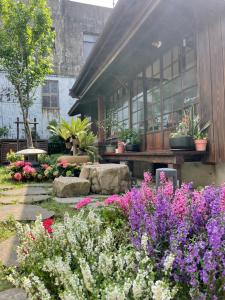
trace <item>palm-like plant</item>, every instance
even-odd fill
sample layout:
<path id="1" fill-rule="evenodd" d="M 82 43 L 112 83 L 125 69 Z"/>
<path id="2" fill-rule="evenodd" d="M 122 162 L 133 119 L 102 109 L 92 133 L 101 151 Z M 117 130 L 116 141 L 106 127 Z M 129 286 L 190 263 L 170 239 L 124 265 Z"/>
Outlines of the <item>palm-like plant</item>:
<path id="1" fill-rule="evenodd" d="M 92 161 L 96 161 L 96 160 L 98 157 L 98 151 L 94 144 L 96 142 L 97 138 L 92 132 L 83 132 L 78 134 L 79 147 L 80 151 L 85 152 L 88 154 Z"/>
<path id="2" fill-rule="evenodd" d="M 63 140 L 68 141 L 71 136 L 70 132 L 65 128 L 61 126 L 61 122 L 59 125 L 55 125 L 51 124 L 48 125 L 48 130 L 53 134 L 61 137 Z"/>
<path id="3" fill-rule="evenodd" d="M 81 118 L 76 118 L 78 119 L 71 119 L 70 125 L 67 121 L 63 120 L 61 122 L 61 128 L 63 128 L 69 132 L 71 137 L 72 137 L 73 149 L 73 155 L 76 155 L 77 153 L 77 149 L 79 145 L 79 139 L 78 137 L 79 135 L 87 133 L 90 129 L 91 125 L 91 123 L 88 118 L 84 118 L 82 121 Z"/>

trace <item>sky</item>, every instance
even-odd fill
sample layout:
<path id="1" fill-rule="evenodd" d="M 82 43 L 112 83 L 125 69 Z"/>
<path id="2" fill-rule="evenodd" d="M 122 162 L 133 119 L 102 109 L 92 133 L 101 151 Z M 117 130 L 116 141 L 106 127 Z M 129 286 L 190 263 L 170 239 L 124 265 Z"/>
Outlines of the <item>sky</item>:
<path id="1" fill-rule="evenodd" d="M 83 3 L 91 4 L 96 5 L 108 7 L 113 7 L 113 0 L 70 0 L 73 1 Z M 118 0 L 114 0 L 115 4 L 117 1 Z"/>

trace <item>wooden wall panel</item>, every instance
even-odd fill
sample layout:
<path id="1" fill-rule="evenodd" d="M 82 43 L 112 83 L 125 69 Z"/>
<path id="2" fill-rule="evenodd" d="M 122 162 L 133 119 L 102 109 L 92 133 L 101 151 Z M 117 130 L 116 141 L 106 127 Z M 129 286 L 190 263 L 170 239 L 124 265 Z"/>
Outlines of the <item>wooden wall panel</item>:
<path id="1" fill-rule="evenodd" d="M 197 36 L 197 51 L 198 77 L 199 93 L 200 99 L 200 103 L 199 107 L 201 119 L 205 122 L 211 120 L 212 124 L 209 131 L 209 150 L 210 156 L 209 154 L 208 160 L 215 163 L 215 152 L 214 141 L 213 118 L 213 105 L 212 101 L 211 78 L 211 69 L 210 46 L 209 39 L 208 24 L 206 23 L 199 25 Z"/>
<path id="2" fill-rule="evenodd" d="M 224 70 L 222 33 L 221 22 L 221 18 L 213 18 L 209 25 L 209 43 L 210 47 L 211 67 L 211 80 L 212 86 L 213 116 L 213 124 L 214 136 L 215 158 L 216 163 L 225 162 L 225 140 L 224 121 L 225 108 L 224 99 Z"/>
<path id="3" fill-rule="evenodd" d="M 163 143 L 162 132 L 158 132 L 154 133 L 148 133 L 147 136 L 146 140 L 147 142 L 146 149 L 147 151 L 156 150 L 162 150 L 163 148 Z"/>

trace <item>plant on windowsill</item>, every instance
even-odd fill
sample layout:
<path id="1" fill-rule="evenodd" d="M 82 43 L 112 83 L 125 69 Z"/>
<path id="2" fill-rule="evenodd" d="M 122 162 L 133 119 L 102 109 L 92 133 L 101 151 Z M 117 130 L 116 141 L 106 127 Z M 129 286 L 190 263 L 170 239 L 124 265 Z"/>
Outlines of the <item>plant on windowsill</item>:
<path id="1" fill-rule="evenodd" d="M 200 124 L 200 118 L 198 114 L 194 119 L 193 122 L 193 134 L 195 146 L 196 151 L 206 151 L 207 144 L 208 142 L 208 129 L 212 123 L 209 121 L 202 126 Z"/>
<path id="2" fill-rule="evenodd" d="M 184 111 L 184 114 L 182 120 L 178 125 L 176 128 L 176 130 L 170 134 L 169 142 L 171 150 L 194 150 L 194 143 L 192 133 L 192 124 L 190 116 L 186 113 Z"/>
<path id="3" fill-rule="evenodd" d="M 140 138 L 137 132 L 131 129 L 126 129 L 120 128 L 120 129 L 117 134 L 118 138 L 118 140 L 124 143 L 125 143 L 125 150 L 129 152 L 139 152 L 140 150 Z"/>
<path id="4" fill-rule="evenodd" d="M 98 121 L 96 124 L 98 128 L 98 130 L 103 132 L 104 133 L 105 141 L 105 152 L 108 153 L 115 153 L 116 146 L 115 143 L 113 143 L 114 138 L 113 133 L 113 129 L 115 129 L 117 125 L 117 123 L 113 117 L 113 110 L 112 110 L 105 119 L 104 121 Z"/>

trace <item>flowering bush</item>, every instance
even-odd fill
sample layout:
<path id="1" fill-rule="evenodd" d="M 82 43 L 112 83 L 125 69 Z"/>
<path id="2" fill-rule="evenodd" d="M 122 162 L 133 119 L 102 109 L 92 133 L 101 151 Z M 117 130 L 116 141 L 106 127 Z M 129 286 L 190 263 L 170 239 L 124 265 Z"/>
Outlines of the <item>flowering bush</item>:
<path id="1" fill-rule="evenodd" d="M 64 161 L 50 165 L 46 163 L 42 164 L 37 167 L 32 167 L 32 164 L 28 162 L 21 161 L 17 161 L 15 162 L 10 164 L 8 168 L 8 170 L 13 180 L 20 181 L 36 180 L 39 181 L 51 179 L 53 179 L 60 176 L 68 176 L 66 177 L 75 176 L 79 176 L 81 166 L 75 164 L 71 164 L 66 161 Z"/>
<path id="2" fill-rule="evenodd" d="M 118 237 L 117 231 L 110 227 L 106 226 L 100 215 L 91 210 L 88 214 L 82 211 L 71 218 L 66 214 L 63 224 L 57 224 L 53 225 L 53 230 L 50 237 L 44 228 L 40 218 L 36 222 L 32 229 L 29 225 L 23 226 L 18 223 L 18 231 L 21 243 L 18 249 L 18 253 L 19 269 L 14 268 L 8 278 L 14 285 L 24 288 L 28 295 L 29 299 L 41 299 L 45 300 L 52 299 L 76 299 L 80 300 L 89 299 L 93 300 L 96 299 L 109 300 L 142 299 L 169 300 L 173 298 L 177 291 L 177 287 L 169 282 L 170 270 L 174 258 L 169 255 L 161 278 L 157 277 L 150 259 L 146 254 L 146 236 L 142 237 L 142 251 L 136 251 L 127 241 L 126 236 Z M 122 227 L 119 229 L 123 230 L 126 228 Z"/>
<path id="3" fill-rule="evenodd" d="M 129 222 L 132 233 L 132 242 L 136 249 L 140 251 L 142 242 L 143 236 L 147 236 L 147 251 L 148 255 L 152 260 L 158 274 L 161 274 L 168 253 L 172 253 L 175 258 L 172 265 L 172 279 L 182 287 L 178 299 L 182 299 L 185 294 L 193 299 L 225 299 L 225 190 L 225 186 L 217 187 L 212 186 L 206 187 L 200 191 L 193 190 L 191 184 L 183 184 L 174 194 L 172 184 L 166 180 L 164 174 L 161 174 L 161 187 L 157 193 L 149 187 L 149 182 L 151 177 L 146 174 L 145 179 L 140 189 L 135 188 L 126 195 L 121 197 L 117 196 L 106 199 L 105 203 L 116 203 L 119 207 L 124 206 L 123 210 L 126 214 Z"/>

